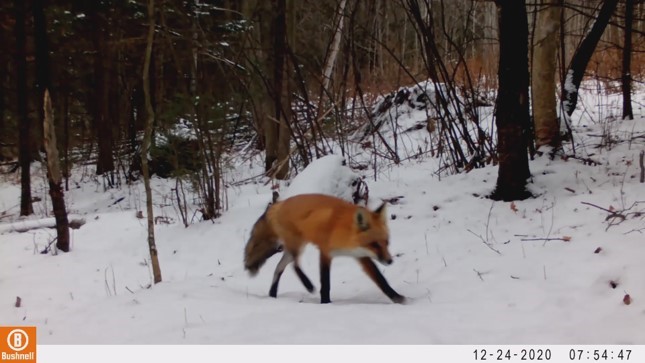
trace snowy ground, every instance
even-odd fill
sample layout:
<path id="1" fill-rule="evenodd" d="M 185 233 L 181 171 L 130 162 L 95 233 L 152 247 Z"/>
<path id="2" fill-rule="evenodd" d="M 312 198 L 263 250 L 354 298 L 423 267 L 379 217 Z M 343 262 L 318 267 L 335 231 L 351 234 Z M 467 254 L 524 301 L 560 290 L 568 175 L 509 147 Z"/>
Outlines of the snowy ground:
<path id="1" fill-rule="evenodd" d="M 369 176 L 370 206 L 377 206 L 382 198 L 402 197 L 390 207 L 391 251 L 396 257 L 393 265 L 380 268 L 393 288 L 410 299 L 407 305 L 392 304 L 350 258 L 335 258 L 331 271 L 331 304 L 319 305 L 319 294 L 307 294 L 290 267 L 283 276 L 277 300 L 267 296 L 276 256 L 253 279 L 243 270 L 242 253 L 251 227 L 271 199 L 271 186 L 262 181 L 231 186 L 227 191 L 229 210 L 216 222 L 200 222 L 184 228 L 171 204 L 173 183 L 154 179 L 156 214 L 172 218 L 173 224 L 158 224 L 155 230 L 164 282 L 151 288 L 145 221 L 134 216 L 145 204 L 141 185 L 106 191 L 98 181 L 77 182 L 66 196 L 70 212 L 85 218 L 87 224 L 72 232 L 73 252 L 65 254 L 40 254 L 55 233 L 51 228 L 19 233 L 12 228 L 18 221 L 19 186 L 13 177 L 0 183 L 0 269 L 0 324 L 38 326 L 40 344 L 119 344 L 324 343 L 347 344 L 376 343 L 401 344 L 645 344 L 645 184 L 639 183 L 638 153 L 645 148 L 645 116 L 633 121 L 607 121 L 612 108 L 591 106 L 573 118 L 586 121 L 576 127 L 580 156 L 600 163 L 594 166 L 577 159 L 553 160 L 543 157 L 531 161 L 533 199 L 514 203 L 492 202 L 484 197 L 494 188 L 497 170 L 492 166 L 457 175 L 436 177 L 437 161 L 427 158 L 379 168 L 376 182 L 371 169 L 361 172 Z M 317 163 L 319 169 L 300 174 L 298 192 L 311 188 L 334 192 L 339 178 L 349 176 L 325 163 Z M 318 254 L 312 246 L 304 254 L 301 265 L 318 287 Z M 44 199 L 34 207 L 41 218 L 49 207 L 42 171 L 34 177 L 35 194 Z M 627 217 L 624 221 L 605 218 L 610 214 L 585 202 L 619 212 Z M 607 129 L 620 138 L 598 149 Z M 248 162 L 237 169 L 257 172 L 261 164 Z M 22 307 L 13 307 L 19 295 Z M 623 301 L 628 293 L 631 300 L 629 306 Z M 330 180 L 324 179 L 328 174 L 338 175 Z M 283 188 L 284 195 L 296 193 Z M 639 116 L 645 112 L 636 105 Z M 642 96 L 635 101 L 645 103 Z"/>

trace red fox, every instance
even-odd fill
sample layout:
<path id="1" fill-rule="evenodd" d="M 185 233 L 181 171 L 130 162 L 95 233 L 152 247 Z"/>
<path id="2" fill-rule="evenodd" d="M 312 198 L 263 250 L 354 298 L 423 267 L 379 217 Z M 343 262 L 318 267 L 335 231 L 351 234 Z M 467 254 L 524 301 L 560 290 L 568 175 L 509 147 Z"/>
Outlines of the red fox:
<path id="1" fill-rule="evenodd" d="M 268 258 L 279 252 L 285 251 L 275 270 L 269 296 L 276 298 L 280 278 L 287 265 L 293 261 L 296 274 L 309 292 L 313 292 L 314 286 L 301 269 L 298 258 L 307 242 L 317 246 L 320 252 L 321 303 L 330 303 L 330 273 L 331 259 L 336 256 L 350 256 L 356 258 L 366 273 L 394 303 L 404 303 L 406 299 L 391 288 L 372 260 L 373 257 L 386 266 L 392 264 L 392 258 L 388 249 L 389 235 L 385 203 L 373 211 L 364 208 L 335 197 L 319 194 L 304 194 L 295 196 L 268 206 L 265 212 L 254 225 L 249 239 L 246 245 L 244 263 L 251 276 L 255 276 Z"/>

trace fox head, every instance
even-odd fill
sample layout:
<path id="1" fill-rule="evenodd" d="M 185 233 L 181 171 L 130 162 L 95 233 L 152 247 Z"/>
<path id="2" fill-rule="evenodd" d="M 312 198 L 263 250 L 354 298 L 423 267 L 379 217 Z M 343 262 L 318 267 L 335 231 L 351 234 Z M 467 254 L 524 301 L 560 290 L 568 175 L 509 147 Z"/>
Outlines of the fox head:
<path id="1" fill-rule="evenodd" d="M 393 262 L 392 257 L 389 251 L 389 230 L 387 224 L 387 216 L 386 203 L 384 203 L 374 211 L 363 208 L 359 208 L 355 213 L 354 221 L 358 231 L 359 250 L 357 254 L 373 258 L 385 265 L 389 265 Z"/>

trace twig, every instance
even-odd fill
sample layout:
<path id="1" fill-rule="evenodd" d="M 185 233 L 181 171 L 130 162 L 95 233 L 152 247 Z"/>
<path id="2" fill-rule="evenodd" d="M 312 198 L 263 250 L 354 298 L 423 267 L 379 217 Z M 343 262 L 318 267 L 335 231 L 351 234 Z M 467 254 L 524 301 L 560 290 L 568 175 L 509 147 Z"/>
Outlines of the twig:
<path id="1" fill-rule="evenodd" d="M 473 268 L 473 271 L 477 274 L 481 281 L 485 281 L 484 280 L 482 276 L 484 274 L 480 272 Z"/>
<path id="2" fill-rule="evenodd" d="M 425 244 L 426 250 L 426 254 L 429 255 L 428 242 L 427 233 L 427 229 L 425 235 L 424 233 Z"/>
<path id="3" fill-rule="evenodd" d="M 641 233 L 642 234 L 645 229 L 645 228 L 642 228 L 638 229 L 633 229 L 627 232 L 623 233 L 625 235 L 635 232 Z"/>
<path id="4" fill-rule="evenodd" d="M 476 234 L 472 231 L 469 229 L 467 229 L 469 232 L 477 237 L 490 249 L 495 252 L 499 255 L 502 255 L 501 252 L 494 248 L 481 236 Z"/>
<path id="5" fill-rule="evenodd" d="M 566 236 L 565 237 L 561 237 L 551 238 L 547 237 L 543 238 L 524 238 L 520 240 L 522 241 L 550 241 L 559 240 L 567 242 L 571 240 L 571 238 Z"/>
<path id="6" fill-rule="evenodd" d="M 115 296 L 117 295 L 116 284 L 115 276 L 113 267 L 111 264 L 110 267 L 112 275 L 112 281 L 113 285 L 112 285 L 114 293 L 114 297 Z"/>
<path id="7" fill-rule="evenodd" d="M 607 230 L 612 226 L 617 225 L 626 220 L 628 216 L 638 216 L 642 215 L 642 211 L 638 211 L 626 213 L 625 212 L 630 210 L 644 201 L 636 201 L 629 207 L 619 211 L 614 211 L 586 202 L 580 202 L 583 204 L 588 205 L 602 210 L 610 214 L 604 220 L 609 222 L 609 223 L 606 229 Z M 619 219 L 619 221 L 615 223 L 615 219 Z"/>
<path id="8" fill-rule="evenodd" d="M 645 183 L 645 150 L 641 150 L 641 152 L 638 156 L 638 164 L 640 165 L 641 169 L 641 183 Z"/>
<path id="9" fill-rule="evenodd" d="M 550 208 L 552 212 L 551 215 L 551 221 L 549 229 L 547 235 L 547 239 L 551 234 L 553 229 L 555 216 L 555 196 L 553 202 L 553 203 Z M 545 240 L 544 245 L 549 241 L 549 239 Z M 542 212 L 540 215 L 542 220 L 543 215 Z M 571 239 L 569 238 L 568 239 L 564 239 L 562 240 L 567 241 Z"/>
<path id="10" fill-rule="evenodd" d="M 57 240 L 57 237 L 54 237 L 48 244 L 43 251 L 39 252 L 42 254 L 46 254 L 50 252 L 52 244 Z"/>
<path id="11" fill-rule="evenodd" d="M 583 204 L 587 205 L 600 209 L 609 213 L 615 213 L 615 211 L 612 211 L 610 210 L 599 206 L 588 202 L 580 202 Z"/>
<path id="12" fill-rule="evenodd" d="M 489 210 L 487 218 L 486 227 L 486 238 L 488 241 L 489 235 L 489 228 L 491 216 L 495 201 L 492 201 Z M 501 253 L 500 254 L 501 256 Z"/>
<path id="13" fill-rule="evenodd" d="M 108 270 L 107 266 L 104 270 L 104 276 L 105 288 L 107 296 L 111 296 L 111 291 L 109 286 L 108 277 L 107 272 L 108 274 Z"/>
<path id="14" fill-rule="evenodd" d="M 565 161 L 570 158 L 575 159 L 581 161 L 584 165 L 597 166 L 601 165 L 601 163 L 588 157 L 581 157 L 574 155 L 566 155 L 562 157 Z"/>

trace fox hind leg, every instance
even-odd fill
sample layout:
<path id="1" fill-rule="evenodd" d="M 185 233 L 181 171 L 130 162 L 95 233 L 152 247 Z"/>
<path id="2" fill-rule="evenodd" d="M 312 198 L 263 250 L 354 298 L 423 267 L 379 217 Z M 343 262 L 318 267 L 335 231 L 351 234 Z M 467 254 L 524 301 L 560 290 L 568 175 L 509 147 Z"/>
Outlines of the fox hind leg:
<path id="1" fill-rule="evenodd" d="M 272 297 L 277 297 L 277 292 L 280 279 L 285 269 L 289 263 L 294 262 L 294 268 L 297 275 L 305 287 L 310 293 L 314 291 L 314 287 L 310 280 L 300 267 L 297 256 L 291 252 L 285 251 L 275 270 L 273 279 L 269 294 Z"/>
<path id="2" fill-rule="evenodd" d="M 321 288 L 320 292 L 321 298 L 321 304 L 331 303 L 330 296 L 330 276 L 331 258 L 320 253 L 320 270 Z"/>
<path id="3" fill-rule="evenodd" d="M 275 270 L 273 279 L 269 294 L 270 297 L 277 298 L 277 291 L 280 278 L 286 267 L 290 263 L 294 260 L 293 255 L 287 251 L 285 251 Z"/>

